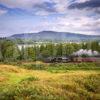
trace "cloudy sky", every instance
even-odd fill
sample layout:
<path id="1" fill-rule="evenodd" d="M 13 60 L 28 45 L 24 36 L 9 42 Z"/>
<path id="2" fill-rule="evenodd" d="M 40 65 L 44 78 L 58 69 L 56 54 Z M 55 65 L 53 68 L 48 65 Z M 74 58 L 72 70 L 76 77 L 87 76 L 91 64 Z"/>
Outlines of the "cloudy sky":
<path id="1" fill-rule="evenodd" d="M 47 30 L 57 31 L 64 32 L 71 32 L 85 34 L 92 34 L 96 35 L 96 34 L 100 35 L 100 0 L 0 0 L 0 36 L 8 36 L 14 34 L 26 33 L 37 32 Z"/>

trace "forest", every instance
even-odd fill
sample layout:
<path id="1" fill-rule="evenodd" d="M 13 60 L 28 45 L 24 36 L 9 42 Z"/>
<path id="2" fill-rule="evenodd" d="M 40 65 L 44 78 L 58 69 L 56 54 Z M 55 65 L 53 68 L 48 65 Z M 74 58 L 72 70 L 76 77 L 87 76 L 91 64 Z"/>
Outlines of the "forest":
<path id="1" fill-rule="evenodd" d="M 51 57 L 56 56 L 54 57 L 61 56 L 69 56 L 75 52 L 81 49 L 85 50 L 89 50 L 96 51 L 99 53 L 100 53 L 100 43 L 97 41 L 84 42 L 78 43 L 55 43 L 57 44 L 50 42 L 52 43 L 43 43 L 40 45 L 35 45 L 34 43 L 30 45 L 34 45 L 31 47 L 24 47 L 23 44 L 20 50 L 18 46 L 18 45 L 15 41 L 6 39 L 1 39 L 0 42 L 0 60 L 1 62 L 6 61 L 6 62 L 9 61 L 7 62 L 12 61 L 22 61 L 20 60 L 27 61 L 40 61 L 48 57 Z M 84 55 L 81 55 L 81 56 L 85 56 Z M 85 55 L 86 56 L 87 56 L 89 55 Z"/>

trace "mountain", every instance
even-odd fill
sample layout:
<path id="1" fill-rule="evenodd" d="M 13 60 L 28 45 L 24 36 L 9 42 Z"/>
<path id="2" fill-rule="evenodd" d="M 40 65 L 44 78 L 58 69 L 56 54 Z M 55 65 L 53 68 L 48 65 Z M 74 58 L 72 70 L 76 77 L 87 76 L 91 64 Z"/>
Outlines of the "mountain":
<path id="1" fill-rule="evenodd" d="M 84 41 L 95 40 L 99 40 L 100 42 L 100 35 L 86 35 L 73 33 L 67 32 L 62 32 L 48 31 L 43 31 L 36 33 L 32 33 L 18 34 L 13 35 L 9 37 L 6 38 L 13 39 L 20 39 L 28 41 L 28 40 L 35 41 L 68 41 L 75 42 Z"/>

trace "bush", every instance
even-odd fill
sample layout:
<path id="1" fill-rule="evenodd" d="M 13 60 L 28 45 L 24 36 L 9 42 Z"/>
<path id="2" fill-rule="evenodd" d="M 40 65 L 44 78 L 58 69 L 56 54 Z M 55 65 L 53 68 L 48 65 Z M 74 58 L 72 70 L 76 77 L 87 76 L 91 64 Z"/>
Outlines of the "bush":
<path id="1" fill-rule="evenodd" d="M 31 70 L 31 69 L 38 70 L 45 70 L 45 68 L 46 66 L 42 64 L 30 64 L 26 65 L 23 65 L 24 68 Z"/>
<path id="2" fill-rule="evenodd" d="M 23 79 L 20 81 L 21 83 L 25 82 L 38 81 L 40 79 L 36 77 L 31 76 L 33 77 L 30 77 Z"/>

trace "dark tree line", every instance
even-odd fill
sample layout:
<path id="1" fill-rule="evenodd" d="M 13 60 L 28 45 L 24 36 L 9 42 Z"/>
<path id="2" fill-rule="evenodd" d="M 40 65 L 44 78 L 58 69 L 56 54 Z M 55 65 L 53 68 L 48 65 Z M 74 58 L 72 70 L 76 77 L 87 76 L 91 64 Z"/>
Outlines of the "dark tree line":
<path id="1" fill-rule="evenodd" d="M 15 42 L 10 40 L 2 39 L 4 40 L 0 40 L 0 61 L 12 61 L 23 60 L 30 61 L 41 60 L 47 57 L 54 56 L 68 56 L 72 54 L 72 53 L 77 51 L 81 49 L 89 49 L 87 50 L 91 49 L 92 51 L 96 51 L 100 52 L 100 46 L 99 42 L 96 41 L 84 43 L 78 43 L 80 44 L 74 43 L 62 43 L 56 44 L 54 43 L 42 44 L 39 46 L 34 45 L 33 47 L 26 47 L 22 46 L 21 50 L 20 50 Z"/>

